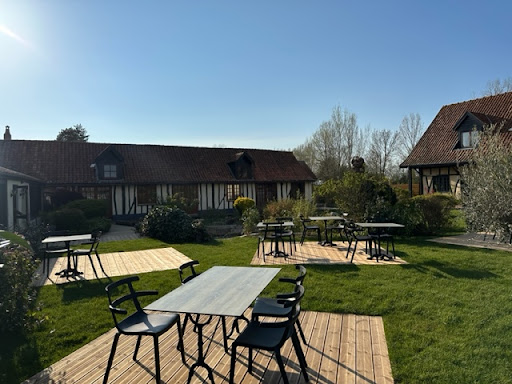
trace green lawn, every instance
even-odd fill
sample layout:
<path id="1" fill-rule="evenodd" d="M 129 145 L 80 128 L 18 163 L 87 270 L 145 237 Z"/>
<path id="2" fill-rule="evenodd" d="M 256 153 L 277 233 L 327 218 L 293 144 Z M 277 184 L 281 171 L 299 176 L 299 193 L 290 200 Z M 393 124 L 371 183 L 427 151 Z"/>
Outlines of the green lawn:
<path id="1" fill-rule="evenodd" d="M 302 307 L 307 310 L 376 315 L 383 316 L 393 374 L 397 383 L 512 383 L 512 303 L 510 299 L 512 253 L 438 244 L 420 238 L 409 240 L 398 240 L 396 246 L 398 255 L 410 264 L 393 266 L 308 266 L 308 275 L 305 281 L 306 293 Z M 0 383 L 17 383 L 48 366 L 111 328 L 112 320 L 107 308 L 104 288 L 106 280 L 42 287 L 39 291 L 36 315 L 44 320 L 37 328 L 25 335 L 13 334 L 1 336 L 0 357 Z M 255 238 L 233 238 L 206 245 L 187 244 L 174 246 L 191 258 L 200 260 L 202 270 L 214 265 L 248 265 L 258 243 Z M 141 274 L 137 289 L 157 289 L 163 294 L 179 285 L 179 279 L 176 270 Z M 145 239 L 122 242 L 102 243 L 100 252 L 149 248 L 168 245 Z M 272 295 L 282 290 L 276 278 L 265 291 L 265 295 Z M 296 274 L 293 266 L 285 266 L 278 276 Z"/>

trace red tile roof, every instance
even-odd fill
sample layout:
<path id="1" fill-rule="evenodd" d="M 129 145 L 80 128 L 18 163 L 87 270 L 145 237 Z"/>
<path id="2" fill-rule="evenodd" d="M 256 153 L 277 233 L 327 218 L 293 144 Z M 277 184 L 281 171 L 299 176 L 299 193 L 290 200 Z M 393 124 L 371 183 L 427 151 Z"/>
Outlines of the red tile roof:
<path id="1" fill-rule="evenodd" d="M 486 119 L 496 123 L 502 120 L 506 120 L 505 125 L 508 128 L 512 119 L 512 92 L 500 94 L 443 106 L 408 157 L 400 166 L 405 167 L 430 166 L 454 164 L 467 162 L 471 155 L 472 149 L 456 149 L 459 139 L 459 135 L 454 129 L 458 121 L 463 117 L 466 112 L 470 112 L 485 123 Z M 512 143 L 512 132 L 507 129 L 502 133 L 504 141 Z"/>
<path id="2" fill-rule="evenodd" d="M 111 144 L 84 142 L 37 141 L 20 140 L 0 140 L 0 167 L 32 176 L 51 184 L 98 184 L 94 170 L 91 166 L 100 153 L 111 145 L 124 159 L 124 175 L 123 184 L 176 183 L 192 183 L 237 182 L 227 163 L 234 161 L 241 152 L 247 153 L 253 161 L 253 181 L 259 182 L 294 181 L 313 181 L 317 178 L 304 163 L 297 160 L 292 152 L 252 149 L 208 148 L 153 145 Z"/>

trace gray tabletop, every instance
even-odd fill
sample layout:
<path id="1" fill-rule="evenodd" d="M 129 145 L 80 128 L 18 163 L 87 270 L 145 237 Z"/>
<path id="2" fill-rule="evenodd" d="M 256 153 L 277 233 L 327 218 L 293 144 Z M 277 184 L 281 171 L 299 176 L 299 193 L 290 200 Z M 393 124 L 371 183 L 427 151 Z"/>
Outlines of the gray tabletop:
<path id="1" fill-rule="evenodd" d="M 356 225 L 365 228 L 403 228 L 404 226 L 405 225 L 395 223 L 391 223 L 381 222 L 370 223 L 366 222 L 362 223 L 357 222 Z"/>
<path id="2" fill-rule="evenodd" d="M 147 310 L 166 311 L 171 312 L 240 317 L 254 300 L 279 272 L 281 268 L 232 267 L 222 266 L 215 266 L 202 273 L 197 277 L 158 299 L 146 307 Z"/>
<path id="3" fill-rule="evenodd" d="M 257 228 L 264 228 L 268 225 L 270 227 L 276 227 L 280 226 L 287 227 L 293 227 L 294 225 L 295 224 L 291 221 L 284 221 L 286 222 L 282 222 L 282 224 L 275 223 L 269 224 L 271 223 L 260 222 L 257 224 Z"/>
<path id="4" fill-rule="evenodd" d="M 54 236 L 50 236 L 42 240 L 43 244 L 59 242 L 63 242 L 78 241 L 91 240 L 93 235 L 89 234 L 81 234 L 79 235 L 72 235 Z"/>
<path id="5" fill-rule="evenodd" d="M 345 220 L 345 218 L 340 216 L 312 216 L 308 219 L 315 221 L 320 221 L 337 220 Z"/>

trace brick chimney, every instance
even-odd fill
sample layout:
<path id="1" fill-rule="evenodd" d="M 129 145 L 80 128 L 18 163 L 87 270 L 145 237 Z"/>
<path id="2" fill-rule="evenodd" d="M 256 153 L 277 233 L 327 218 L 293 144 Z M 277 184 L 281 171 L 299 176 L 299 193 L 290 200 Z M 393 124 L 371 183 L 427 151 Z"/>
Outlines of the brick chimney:
<path id="1" fill-rule="evenodd" d="M 11 137 L 10 128 L 8 125 L 6 126 L 5 127 L 4 140 L 11 140 Z"/>

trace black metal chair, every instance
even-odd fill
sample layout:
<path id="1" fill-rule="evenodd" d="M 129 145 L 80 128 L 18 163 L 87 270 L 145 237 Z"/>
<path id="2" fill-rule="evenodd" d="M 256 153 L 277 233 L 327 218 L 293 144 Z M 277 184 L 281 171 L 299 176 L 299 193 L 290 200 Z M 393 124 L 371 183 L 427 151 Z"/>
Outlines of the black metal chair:
<path id="1" fill-rule="evenodd" d="M 365 251 L 367 254 L 369 249 L 370 258 L 372 255 L 372 248 L 373 236 L 369 235 L 361 228 L 356 225 L 353 221 L 348 221 L 345 225 L 345 233 L 349 242 L 347 250 L 346 258 L 348 258 L 351 248 L 352 243 L 354 243 L 354 247 L 352 251 L 351 262 L 352 264 L 357 247 L 357 243 L 364 241 L 365 243 Z"/>
<path id="2" fill-rule="evenodd" d="M 268 239 L 269 240 L 271 245 L 271 253 L 273 248 L 273 243 L 275 240 L 275 236 L 274 232 L 275 232 L 270 226 L 269 228 L 269 223 L 265 223 L 265 226 L 259 231 L 258 242 L 258 258 L 260 254 L 260 246 L 261 248 L 262 256 L 264 263 L 265 261 L 265 255 L 266 257 L 265 248 L 265 243 Z"/>
<path id="3" fill-rule="evenodd" d="M 118 341 L 121 334 L 138 337 L 133 357 L 133 360 L 136 360 L 142 336 L 149 336 L 153 337 L 155 358 L 155 369 L 156 383 L 160 384 L 160 367 L 158 337 L 175 325 L 177 326 L 178 336 L 178 349 L 181 353 L 182 362 L 185 364 L 185 357 L 183 341 L 179 315 L 175 314 L 160 314 L 146 313 L 142 308 L 138 300 L 138 297 L 150 295 L 156 295 L 158 291 L 135 291 L 133 287 L 132 283 L 139 280 L 139 276 L 131 276 L 112 283 L 105 287 L 108 296 L 109 304 L 109 308 L 112 314 L 117 332 L 114 337 L 112 346 L 103 382 L 105 384 L 107 383 L 109 374 L 113 361 Z M 126 302 L 131 302 L 135 307 L 135 312 L 128 315 L 128 311 L 118 306 Z M 114 299 L 114 291 L 121 287 L 126 289 L 130 292 Z M 117 318 L 123 315 L 126 316 L 120 320 Z"/>
<path id="4" fill-rule="evenodd" d="M 281 226 L 279 235 L 283 241 L 284 243 L 284 239 L 288 239 L 290 247 L 290 254 L 294 254 L 293 253 L 292 244 L 294 249 L 296 252 L 296 246 L 295 235 L 293 230 L 293 226 L 292 228 Z M 293 217 L 277 217 L 276 220 L 283 223 L 286 222 L 293 222 Z"/>
<path id="5" fill-rule="evenodd" d="M 330 234 L 330 242 L 332 245 L 333 241 L 333 234 L 334 232 L 338 232 L 340 236 L 341 241 L 345 241 L 347 239 L 343 239 L 343 235 L 345 234 L 345 220 L 341 220 L 337 221 L 333 224 L 327 226 L 327 229 Z"/>
<path id="6" fill-rule="evenodd" d="M 299 286 L 297 291 L 289 299 L 292 303 L 290 306 L 291 310 L 285 321 L 276 322 L 260 322 L 253 319 L 241 334 L 233 341 L 232 346 L 230 374 L 230 383 L 233 383 L 234 377 L 236 358 L 236 349 L 239 347 L 247 347 L 249 352 L 248 361 L 248 371 L 252 372 L 253 349 L 259 349 L 274 352 L 283 380 L 284 384 L 289 383 L 280 351 L 286 341 L 291 338 L 293 346 L 297 355 L 299 362 L 305 381 L 309 381 L 307 370 L 307 364 L 294 325 L 297 320 L 300 313 L 300 306 L 298 305 L 304 294 L 304 286 Z"/>
<path id="7" fill-rule="evenodd" d="M 46 276 L 48 279 L 50 270 L 50 259 L 56 255 L 58 256 L 63 255 L 67 255 L 68 249 L 67 247 L 63 246 L 63 243 L 58 243 L 54 244 L 46 244 L 44 251 L 43 258 L 43 273 L 46 272 Z M 44 237 L 69 235 L 69 231 L 65 230 L 60 231 L 47 231 L 44 236 Z"/>
<path id="8" fill-rule="evenodd" d="M 396 258 L 395 251 L 394 238 L 392 234 L 388 233 L 383 233 L 377 234 L 371 233 L 370 236 L 372 237 L 374 245 L 377 250 L 378 253 L 381 250 L 376 247 L 380 247 L 382 241 L 386 241 L 386 254 L 389 255 L 389 245 L 391 241 L 393 256 L 394 260 Z"/>
<path id="9" fill-rule="evenodd" d="M 303 230 L 300 242 L 301 246 L 302 245 L 305 239 L 306 235 L 310 232 L 315 231 L 317 234 L 319 244 L 321 241 L 321 231 L 319 226 L 317 225 L 310 225 L 311 221 L 310 219 L 306 219 L 303 215 L 300 215 L 300 219 L 302 223 L 303 227 Z"/>
<path id="10" fill-rule="evenodd" d="M 299 275 L 295 278 L 280 278 L 279 281 L 294 284 L 294 291 L 290 293 L 285 293 L 277 294 L 275 298 L 270 298 L 258 297 L 255 301 L 252 312 L 252 319 L 255 320 L 259 317 L 263 316 L 278 317 L 287 317 L 292 309 L 290 308 L 291 300 L 297 291 L 299 286 L 302 286 L 307 272 L 306 268 L 302 265 L 296 265 L 296 269 L 299 269 Z M 296 325 L 303 342 L 307 345 L 304 333 L 301 326 L 300 319 L 297 317 Z"/>
<path id="11" fill-rule="evenodd" d="M 77 268 L 78 262 L 78 256 L 88 256 L 90 262 L 95 275 L 99 279 L 92 257 L 93 252 L 95 254 L 99 265 L 104 275 L 108 277 L 104 269 L 102 264 L 97 250 L 100 243 L 102 233 L 103 232 L 100 231 L 93 233 L 91 241 L 82 244 L 90 244 L 90 248 L 82 249 L 75 249 L 71 252 L 74 262 L 75 268 Z"/>

